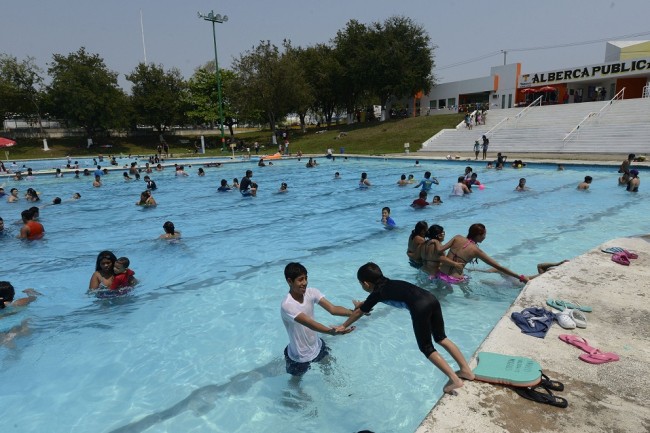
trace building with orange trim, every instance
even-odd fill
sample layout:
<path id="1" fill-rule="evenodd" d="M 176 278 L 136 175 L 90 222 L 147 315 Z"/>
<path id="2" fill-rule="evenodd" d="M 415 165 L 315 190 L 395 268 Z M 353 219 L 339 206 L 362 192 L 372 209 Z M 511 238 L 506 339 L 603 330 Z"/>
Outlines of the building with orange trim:
<path id="1" fill-rule="evenodd" d="M 625 99 L 650 97 L 650 41 L 614 41 L 606 43 L 605 58 L 602 63 L 543 71 L 522 73 L 521 63 L 491 67 L 489 76 L 459 81 L 436 84 L 427 95 L 418 94 L 408 102 L 415 115 L 445 114 L 451 112 L 473 110 L 477 108 L 502 109 L 526 105 L 540 97 L 543 104 L 575 103 L 610 99 L 623 90 Z"/>

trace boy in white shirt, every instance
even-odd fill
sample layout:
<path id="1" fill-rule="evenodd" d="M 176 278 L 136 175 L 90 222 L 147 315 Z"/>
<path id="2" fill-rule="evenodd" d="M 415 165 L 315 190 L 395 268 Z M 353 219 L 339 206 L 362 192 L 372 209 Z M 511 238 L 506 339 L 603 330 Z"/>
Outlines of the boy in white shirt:
<path id="1" fill-rule="evenodd" d="M 307 287 L 308 281 L 306 268 L 299 263 L 292 262 L 285 267 L 284 274 L 290 290 L 281 304 L 281 316 L 289 337 L 289 344 L 284 351 L 287 372 L 295 376 L 302 376 L 310 367 L 311 362 L 317 362 L 329 355 L 329 349 L 323 340 L 318 336 L 318 332 L 333 335 L 351 333 L 352 327 L 338 332 L 334 327 L 323 325 L 314 319 L 314 305 L 318 304 L 332 315 L 349 317 L 354 311 L 343 307 L 334 305 L 328 301 L 318 289 Z"/>

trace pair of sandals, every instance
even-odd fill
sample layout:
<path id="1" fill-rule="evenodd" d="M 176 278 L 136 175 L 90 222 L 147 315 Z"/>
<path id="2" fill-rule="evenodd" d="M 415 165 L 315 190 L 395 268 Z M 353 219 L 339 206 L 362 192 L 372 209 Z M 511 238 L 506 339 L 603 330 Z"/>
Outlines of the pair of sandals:
<path id="1" fill-rule="evenodd" d="M 552 391 L 556 391 L 560 392 L 564 390 L 564 385 L 560 382 L 551 379 L 542 372 L 542 378 L 540 383 L 533 387 L 517 387 L 513 388 L 516 393 L 522 397 L 532 401 L 561 408 L 565 408 L 568 406 L 568 402 L 565 398 L 554 395 Z"/>
<path id="2" fill-rule="evenodd" d="M 602 251 L 607 253 L 612 254 L 611 260 L 617 263 L 626 266 L 630 266 L 630 259 L 637 259 L 638 255 L 623 248 L 619 247 L 611 247 L 606 249 L 602 249 Z"/>

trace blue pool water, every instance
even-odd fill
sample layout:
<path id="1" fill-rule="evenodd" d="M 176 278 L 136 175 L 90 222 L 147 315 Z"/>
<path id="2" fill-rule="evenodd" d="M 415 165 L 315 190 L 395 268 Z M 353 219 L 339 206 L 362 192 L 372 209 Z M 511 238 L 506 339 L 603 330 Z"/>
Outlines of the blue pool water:
<path id="1" fill-rule="evenodd" d="M 196 177 L 197 164 L 187 170 L 192 176 L 176 179 L 171 168 L 151 174 L 159 188 L 154 194 L 159 206 L 148 210 L 134 205 L 144 187 L 142 181 L 125 183 L 118 172 L 107 175 L 101 188 L 92 188 L 90 178 L 42 176 L 20 182 L 0 178 L 6 189 L 35 187 L 45 203 L 80 192 L 82 199 L 42 208 L 40 217 L 47 233 L 42 241 L 24 242 L 14 239 L 21 225 L 15 223 L 28 203 L 9 204 L 0 199 L 0 213 L 9 232 L 1 238 L 2 280 L 10 280 L 18 291 L 32 286 L 44 295 L 23 311 L 4 311 L 0 317 L 0 332 L 24 325 L 19 335 L 0 346 L 3 383 L 0 388 L 2 431 L 95 432 L 258 432 L 353 431 L 413 431 L 441 395 L 444 377 L 418 352 L 407 311 L 381 305 L 348 336 L 323 336 L 334 354 L 327 365 L 317 365 L 295 386 L 284 371 L 282 352 L 288 340 L 280 318 L 280 303 L 288 289 L 282 273 L 288 261 L 300 261 L 308 268 L 310 285 L 319 288 L 333 303 L 348 306 L 365 295 L 354 278 L 358 267 L 369 260 L 378 263 L 388 277 L 421 283 L 416 271 L 408 266 L 405 253 L 409 232 L 420 218 L 444 226 L 448 239 L 480 221 L 489 231 L 482 248 L 497 261 L 519 273 L 534 274 L 537 263 L 573 257 L 612 238 L 650 232 L 650 203 L 644 190 L 633 195 L 616 186 L 616 168 L 568 167 L 559 173 L 554 166 L 530 166 L 522 170 L 508 169 L 498 172 L 470 162 L 486 187 L 466 198 L 448 197 L 453 183 L 467 163 L 422 161 L 418 169 L 408 160 L 338 159 L 333 162 L 319 157 L 320 166 L 306 170 L 304 160 L 276 161 L 274 166 L 258 168 L 255 161 L 206 169 L 206 177 Z M 466 291 L 442 292 L 426 284 L 441 300 L 448 335 L 469 358 L 520 291 L 521 285 L 493 274 L 470 272 L 472 279 Z M 98 251 L 106 249 L 128 257 L 141 282 L 128 297 L 100 300 L 85 294 Z M 416 212 L 408 206 L 417 196 L 417 189 L 395 186 L 402 172 L 420 177 L 429 168 L 441 182 L 432 192 L 441 196 L 445 204 Z M 259 197 L 244 199 L 237 193 L 215 193 L 220 179 L 241 178 L 249 167 L 260 186 Z M 157 239 L 166 220 L 172 220 L 183 234 L 182 242 L 170 243 Z M 390 206 L 399 228 L 385 231 L 379 222 L 382 206 Z M 361 171 L 367 171 L 373 186 L 367 190 L 356 189 Z M 594 177 L 590 192 L 574 189 L 586 174 Z M 318 308 L 317 319 L 328 325 L 342 322 Z M 523 175 L 532 189 L 524 194 L 512 191 Z M 290 184 L 287 195 L 275 194 L 282 181 Z M 334 171 L 340 171 L 342 179 L 333 181 Z"/>

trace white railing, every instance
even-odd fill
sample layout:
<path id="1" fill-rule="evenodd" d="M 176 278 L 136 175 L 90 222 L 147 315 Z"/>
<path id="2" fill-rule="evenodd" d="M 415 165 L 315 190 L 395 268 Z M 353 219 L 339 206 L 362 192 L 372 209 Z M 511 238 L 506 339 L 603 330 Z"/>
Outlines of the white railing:
<path id="1" fill-rule="evenodd" d="M 483 134 L 487 137 L 489 137 L 493 136 L 496 131 L 502 127 L 502 123 L 503 125 L 511 119 L 509 117 L 505 117 L 489 130 Z"/>
<path id="2" fill-rule="evenodd" d="M 643 89 L 642 98 L 650 98 L 650 84 L 648 85 L 646 85 Z"/>
<path id="3" fill-rule="evenodd" d="M 615 101 L 623 100 L 625 88 L 623 88 L 597 112 L 590 112 L 564 137 L 562 141 L 565 142 L 570 138 L 574 137 L 577 139 L 580 131 L 580 127 L 587 123 L 594 117 L 599 118 L 608 112 L 608 111 L 613 105 Z"/>
<path id="4" fill-rule="evenodd" d="M 540 96 L 531 103 L 515 116 L 515 129 L 518 125 L 518 121 L 526 115 L 531 108 L 537 105 L 541 106 L 542 100 L 543 100 L 543 96 L 544 95 Z"/>

